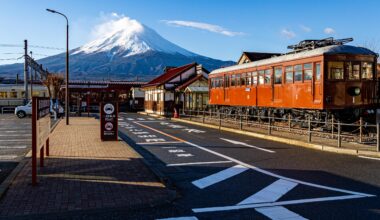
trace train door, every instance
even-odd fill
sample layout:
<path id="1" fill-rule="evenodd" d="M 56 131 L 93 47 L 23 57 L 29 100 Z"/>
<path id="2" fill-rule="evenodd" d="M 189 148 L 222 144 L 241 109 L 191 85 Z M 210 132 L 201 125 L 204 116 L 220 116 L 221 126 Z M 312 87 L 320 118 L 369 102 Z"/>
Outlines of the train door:
<path id="1" fill-rule="evenodd" d="M 313 88 L 312 90 L 313 94 L 313 102 L 317 104 L 320 103 L 321 103 L 322 92 L 321 73 L 321 63 L 316 63 L 314 67 L 314 69 L 313 84 L 312 82 Z"/>
<path id="2" fill-rule="evenodd" d="M 228 104 L 229 100 L 229 88 L 230 84 L 229 75 L 225 74 L 224 77 L 224 83 L 223 87 L 224 89 L 223 94 L 224 92 L 223 96 L 224 94 L 224 102 L 227 102 Z"/>

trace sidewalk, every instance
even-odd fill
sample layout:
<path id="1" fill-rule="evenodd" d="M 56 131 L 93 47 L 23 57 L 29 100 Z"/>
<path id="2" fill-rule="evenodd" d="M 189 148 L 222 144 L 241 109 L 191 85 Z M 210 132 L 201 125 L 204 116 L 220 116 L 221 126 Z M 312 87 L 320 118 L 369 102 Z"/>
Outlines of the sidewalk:
<path id="1" fill-rule="evenodd" d="M 50 156 L 45 159 L 45 167 L 40 170 L 38 176 L 39 184 L 35 187 L 31 187 L 31 158 L 10 186 L 7 192 L 0 201 L 0 217 L 6 217 L 36 214 L 41 214 L 65 212 L 80 210 L 91 210 L 109 208 L 120 208 L 131 209 L 143 207 L 148 207 L 164 203 L 173 197 L 173 192 L 164 186 L 144 164 L 140 155 L 124 142 L 100 142 L 100 134 L 99 121 L 92 118 L 71 118 L 69 127 L 62 120 L 50 136 Z"/>

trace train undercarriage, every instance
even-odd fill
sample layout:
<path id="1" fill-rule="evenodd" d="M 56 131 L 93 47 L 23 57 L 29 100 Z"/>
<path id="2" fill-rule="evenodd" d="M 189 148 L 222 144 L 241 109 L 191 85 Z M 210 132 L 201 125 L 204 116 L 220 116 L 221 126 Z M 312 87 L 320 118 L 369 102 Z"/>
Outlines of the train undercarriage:
<path id="1" fill-rule="evenodd" d="M 269 116 L 274 120 L 285 120 L 306 121 L 310 119 L 315 126 L 318 124 L 327 122 L 328 121 L 335 120 L 344 123 L 354 123 L 358 121 L 362 118 L 364 122 L 374 123 L 376 119 L 376 109 L 349 108 L 341 109 L 318 110 L 312 109 L 296 109 L 274 108 L 257 107 L 237 106 L 221 106 L 216 105 L 210 106 L 212 111 L 219 112 L 226 116 L 235 117 L 248 117 L 252 120 L 260 120 L 264 121 L 268 120 Z"/>

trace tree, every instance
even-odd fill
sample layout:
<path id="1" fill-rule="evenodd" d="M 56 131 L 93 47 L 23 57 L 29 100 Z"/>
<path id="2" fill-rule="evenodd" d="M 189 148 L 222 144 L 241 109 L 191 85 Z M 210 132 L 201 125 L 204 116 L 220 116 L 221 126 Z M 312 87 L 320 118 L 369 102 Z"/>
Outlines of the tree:
<path id="1" fill-rule="evenodd" d="M 59 97 L 60 89 L 64 82 L 64 78 L 62 74 L 49 74 L 46 79 L 41 82 L 47 87 L 49 95 L 51 99 L 56 99 Z"/>

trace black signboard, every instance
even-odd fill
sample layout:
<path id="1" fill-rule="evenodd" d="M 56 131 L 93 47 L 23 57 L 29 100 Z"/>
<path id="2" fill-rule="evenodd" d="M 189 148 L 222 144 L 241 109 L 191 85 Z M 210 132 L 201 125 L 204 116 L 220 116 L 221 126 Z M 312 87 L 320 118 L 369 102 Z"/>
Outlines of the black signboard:
<path id="1" fill-rule="evenodd" d="M 118 103 L 116 102 L 102 102 L 100 106 L 101 116 L 101 140 L 104 141 L 117 141 L 118 139 Z"/>

